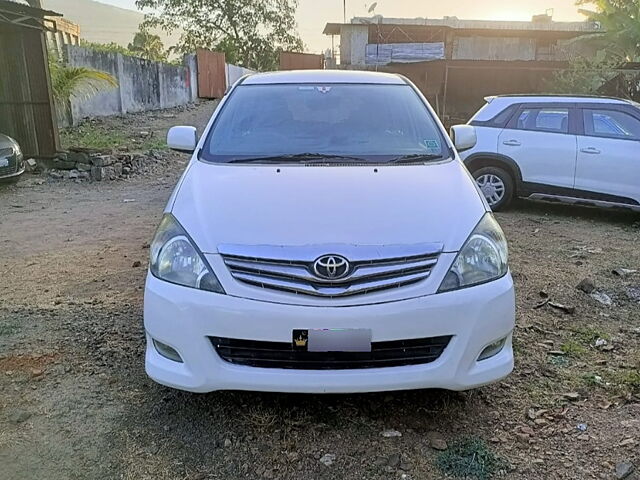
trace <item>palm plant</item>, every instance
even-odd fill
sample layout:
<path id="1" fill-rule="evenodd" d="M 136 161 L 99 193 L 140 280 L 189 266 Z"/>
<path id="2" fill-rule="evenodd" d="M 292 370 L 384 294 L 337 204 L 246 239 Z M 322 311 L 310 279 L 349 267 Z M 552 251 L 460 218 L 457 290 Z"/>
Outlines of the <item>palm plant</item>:
<path id="1" fill-rule="evenodd" d="M 106 89 L 115 88 L 119 85 L 117 81 L 111 74 L 85 67 L 77 67 L 65 65 L 54 51 L 49 53 L 49 67 L 51 79 L 52 92 L 55 105 L 59 115 L 63 118 L 68 117 L 71 99 L 84 100 L 88 99 Z"/>

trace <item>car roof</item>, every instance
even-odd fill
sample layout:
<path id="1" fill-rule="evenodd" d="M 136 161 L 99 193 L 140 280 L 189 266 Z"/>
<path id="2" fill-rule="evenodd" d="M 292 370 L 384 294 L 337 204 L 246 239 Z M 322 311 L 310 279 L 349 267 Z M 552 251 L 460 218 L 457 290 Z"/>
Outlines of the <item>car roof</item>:
<path id="1" fill-rule="evenodd" d="M 515 94 L 513 95 L 500 95 L 492 97 L 488 97 L 485 99 L 489 102 L 496 99 L 503 99 L 512 103 L 533 103 L 556 102 L 587 103 L 629 104 L 632 101 L 614 97 L 610 97 L 590 95 L 576 95 L 530 94 Z"/>
<path id="2" fill-rule="evenodd" d="M 254 74 L 248 76 L 242 81 L 242 85 L 294 84 L 304 83 L 341 84 L 369 84 L 392 85 L 404 85 L 408 83 L 400 75 L 365 71 L 320 70 L 300 70 L 296 71 L 286 71 Z"/>

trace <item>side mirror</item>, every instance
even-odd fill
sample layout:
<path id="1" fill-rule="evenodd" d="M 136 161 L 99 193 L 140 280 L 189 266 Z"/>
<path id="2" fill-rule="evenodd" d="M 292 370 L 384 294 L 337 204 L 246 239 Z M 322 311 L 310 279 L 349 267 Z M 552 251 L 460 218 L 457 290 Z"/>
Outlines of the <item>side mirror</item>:
<path id="1" fill-rule="evenodd" d="M 196 128 L 189 126 L 177 126 L 170 129 L 167 135 L 167 143 L 168 147 L 174 150 L 191 153 L 195 150 L 198 140 Z"/>
<path id="2" fill-rule="evenodd" d="M 456 125 L 451 128 L 451 137 L 455 147 L 458 152 L 468 150 L 476 146 L 477 142 L 477 135 L 475 127 L 468 125 Z"/>

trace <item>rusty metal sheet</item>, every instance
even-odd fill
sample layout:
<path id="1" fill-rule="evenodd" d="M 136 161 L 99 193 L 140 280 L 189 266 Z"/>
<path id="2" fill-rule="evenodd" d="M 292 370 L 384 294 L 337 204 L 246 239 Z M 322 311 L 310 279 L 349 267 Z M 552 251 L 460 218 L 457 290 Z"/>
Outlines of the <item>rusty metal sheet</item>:
<path id="1" fill-rule="evenodd" d="M 299 70 L 324 69 L 324 59 L 323 55 L 309 54 L 289 52 L 282 52 L 280 55 L 280 70 Z"/>
<path id="2" fill-rule="evenodd" d="M 0 22 L 0 45 L 4 45 L 0 52 L 0 116 L 0 131 L 16 139 L 27 156 L 42 157 L 52 157 L 59 149 L 59 142 L 56 117 L 52 101 L 44 33 L 35 29 L 12 26 Z"/>
<path id="3" fill-rule="evenodd" d="M 226 79 L 226 61 L 225 54 L 220 52 L 215 52 L 204 49 L 197 49 L 196 53 L 198 69 L 198 96 L 201 98 L 212 98 L 219 99 L 224 96 L 227 88 Z"/>

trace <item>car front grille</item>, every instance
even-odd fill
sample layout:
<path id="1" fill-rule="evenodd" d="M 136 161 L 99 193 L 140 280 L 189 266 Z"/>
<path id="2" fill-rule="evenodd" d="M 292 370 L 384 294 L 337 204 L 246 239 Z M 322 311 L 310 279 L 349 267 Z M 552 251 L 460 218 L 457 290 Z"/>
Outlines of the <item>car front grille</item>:
<path id="1" fill-rule="evenodd" d="M 258 251 L 228 247 L 219 249 L 223 259 L 231 274 L 236 280 L 253 286 L 310 296 L 333 298 L 367 294 L 371 292 L 397 288 L 412 284 L 428 278 L 438 259 L 443 246 L 429 244 L 404 247 L 356 247 L 351 250 L 338 247 L 317 247 L 313 249 L 302 247 L 272 247 L 270 252 L 256 247 Z M 349 275 L 334 280 L 320 277 L 314 273 L 314 262 L 324 253 L 335 253 L 350 262 Z"/>
<path id="2" fill-rule="evenodd" d="M 12 148 L 7 148 L 5 149 L 0 149 L 0 177 L 12 175 L 17 173 L 18 169 L 18 164 L 17 159 Z M 8 160 L 8 165 L 3 165 L 7 162 Z"/>
<path id="3" fill-rule="evenodd" d="M 210 339 L 219 356 L 225 361 L 237 365 L 266 368 L 309 370 L 331 370 L 364 369 L 428 364 L 434 362 L 440 357 L 452 338 L 450 335 L 440 337 L 372 343 L 372 352 L 338 352 L 320 353 L 294 350 L 292 343 L 268 342 L 211 337 Z"/>

